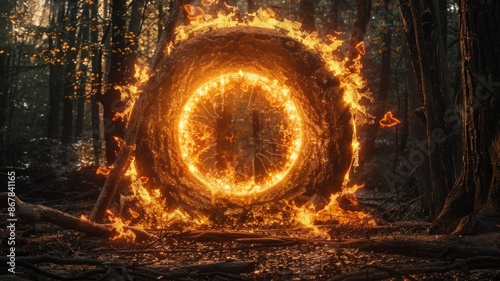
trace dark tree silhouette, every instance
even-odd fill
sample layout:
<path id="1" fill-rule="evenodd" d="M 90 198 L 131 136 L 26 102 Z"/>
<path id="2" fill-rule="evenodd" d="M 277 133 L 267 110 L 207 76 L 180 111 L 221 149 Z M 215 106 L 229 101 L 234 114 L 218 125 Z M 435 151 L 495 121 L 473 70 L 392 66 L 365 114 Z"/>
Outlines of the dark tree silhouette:
<path id="1" fill-rule="evenodd" d="M 114 0 L 112 7 L 112 21 L 111 55 L 110 70 L 108 76 L 108 87 L 105 93 L 99 96 L 103 108 L 104 130 L 106 161 L 108 165 L 113 164 L 119 147 L 118 138 L 122 138 L 124 133 L 125 121 L 116 115 L 126 109 L 121 99 L 121 92 L 115 86 L 123 86 L 128 82 L 125 80 L 126 60 L 125 62 L 127 44 L 126 40 L 127 6 L 125 0 Z"/>
<path id="2" fill-rule="evenodd" d="M 459 106 L 462 119 L 462 141 L 463 169 L 447 198 L 443 210 L 431 228 L 431 232 L 452 231 L 468 234 L 487 231 L 497 228 L 500 220 L 500 64 L 500 54 L 498 50 L 500 43 L 500 37 L 495 35 L 500 29 L 500 1 L 484 1 L 462 0 L 459 13 L 460 33 L 460 45 L 462 56 L 462 87 Z"/>
<path id="3" fill-rule="evenodd" d="M 453 138 L 449 137 L 451 130 L 443 117 L 445 113 L 451 106 L 446 66 L 443 60 L 445 56 L 441 38 L 438 10 L 435 1 L 400 0 L 401 15 L 404 27 L 404 31 L 412 64 L 416 91 L 423 95 L 423 117 L 425 121 L 428 144 L 424 154 L 419 155 L 426 160 L 424 165 L 428 165 L 430 172 L 430 190 L 426 190 L 426 195 L 431 197 L 429 209 L 432 217 L 436 217 L 443 207 L 444 201 L 455 177 L 454 161 L 452 151 L 454 144 Z"/>

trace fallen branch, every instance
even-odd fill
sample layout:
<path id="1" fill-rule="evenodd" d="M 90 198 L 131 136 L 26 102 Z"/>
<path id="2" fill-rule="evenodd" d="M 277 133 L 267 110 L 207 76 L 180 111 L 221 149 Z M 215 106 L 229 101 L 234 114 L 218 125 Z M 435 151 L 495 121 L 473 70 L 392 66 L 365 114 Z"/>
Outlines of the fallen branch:
<path id="1" fill-rule="evenodd" d="M 184 232 L 171 236 L 172 238 L 176 238 L 180 240 L 191 240 L 201 242 L 228 242 L 233 241 L 237 239 L 250 238 L 262 238 L 267 236 L 254 233 L 245 232 L 217 231 L 196 231 L 192 231 Z"/>
<path id="2" fill-rule="evenodd" d="M 22 201 L 16 196 L 13 198 L 15 201 L 15 209 L 16 207 L 15 215 L 21 220 L 26 223 L 30 223 L 47 222 L 64 228 L 78 231 L 89 235 L 109 238 L 115 236 L 117 233 L 112 225 L 100 224 L 87 220 L 75 217 L 62 211 L 41 205 L 30 204 Z M 144 230 L 126 226 L 124 226 L 124 229 L 133 231 L 136 236 L 136 239 L 141 240 L 149 239 L 151 235 Z M 7 203 L 9 198 L 7 193 L 0 193 L 0 201 Z"/>
<path id="3" fill-rule="evenodd" d="M 116 193 L 118 186 L 121 181 L 124 174 L 129 167 L 131 160 L 132 155 L 135 150 L 135 145 L 131 146 L 127 145 L 121 148 L 118 154 L 114 164 L 114 168 L 110 172 L 96 202 L 92 211 L 90 215 L 91 220 L 100 223 L 102 223 L 105 217 L 106 211 L 109 207 Z"/>

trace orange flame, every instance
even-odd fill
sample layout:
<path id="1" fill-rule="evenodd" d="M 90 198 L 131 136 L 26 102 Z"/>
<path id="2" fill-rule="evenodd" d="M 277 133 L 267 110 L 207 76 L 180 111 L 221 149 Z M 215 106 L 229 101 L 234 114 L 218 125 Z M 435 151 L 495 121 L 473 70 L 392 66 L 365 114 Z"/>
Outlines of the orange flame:
<path id="1" fill-rule="evenodd" d="M 137 84 L 122 86 L 117 85 L 113 87 L 120 91 L 121 97 L 120 95 L 120 99 L 125 105 L 125 110 L 122 112 L 117 112 L 113 118 L 113 121 L 119 118 L 121 118 L 128 121 L 134 104 L 135 102 L 142 93 L 141 85 L 145 83 L 149 78 L 150 74 L 149 73 L 149 67 L 141 67 L 136 64 L 134 65 L 135 69 L 134 78 L 138 79 L 137 80 Z"/>
<path id="2" fill-rule="evenodd" d="M 320 230 L 315 224 L 315 222 L 320 221 L 326 222 L 327 221 L 333 220 L 341 224 L 347 224 L 375 226 L 376 222 L 371 215 L 362 211 L 351 211 L 341 208 L 337 200 L 340 196 L 344 196 L 346 198 L 354 205 L 358 204 L 355 194 L 357 190 L 363 187 L 363 185 L 355 185 L 348 188 L 344 188 L 340 194 L 335 194 L 331 195 L 329 203 L 322 209 L 318 211 L 315 210 L 314 206 L 310 205 L 305 205 L 300 207 L 292 206 L 295 211 L 293 219 L 295 221 L 310 229 L 316 235 L 329 238 L 327 234 L 326 230 Z"/>
<path id="3" fill-rule="evenodd" d="M 96 171 L 96 175 L 105 176 L 106 176 L 110 173 L 111 169 L 107 167 L 99 166 L 101 167 L 98 167 Z"/>
<path id="4" fill-rule="evenodd" d="M 155 228 L 164 228 L 176 223 L 183 223 L 193 225 L 208 225 L 208 218 L 200 215 L 195 217 L 179 209 L 175 209 L 171 211 L 166 211 L 168 203 L 161 193 L 159 189 L 146 188 L 145 184 L 150 180 L 146 177 L 140 177 L 137 172 L 135 164 L 135 160 L 132 160 L 129 168 L 126 173 L 126 176 L 130 176 L 132 182 L 131 186 L 133 194 L 132 193 L 132 198 L 137 199 L 140 205 L 145 211 L 143 223 L 142 227 Z M 136 218 L 141 214 L 133 210 L 129 210 L 129 213 Z"/>
<path id="5" fill-rule="evenodd" d="M 130 229 L 126 229 L 123 227 L 129 224 L 125 222 L 119 217 L 115 216 L 115 215 L 112 211 L 108 210 L 107 209 L 108 218 L 111 222 L 112 225 L 116 232 L 115 236 L 110 239 L 115 240 L 124 240 L 128 242 L 132 242 L 135 241 L 136 237 L 135 233 L 133 233 Z"/>
<path id="6" fill-rule="evenodd" d="M 394 118 L 392 112 L 390 111 L 389 110 L 379 122 L 380 126 L 383 127 L 391 127 L 396 125 L 400 123 L 400 122 L 398 119 Z"/>
<path id="7" fill-rule="evenodd" d="M 176 45 L 192 36 L 216 29 L 244 25 L 282 31 L 286 31 L 288 36 L 300 42 L 312 51 L 318 53 L 323 59 L 331 73 L 339 78 L 344 95 L 344 101 L 350 105 L 352 115 L 353 137 L 352 147 L 353 157 L 351 167 L 358 167 L 358 160 L 359 144 L 356 133 L 356 125 L 364 123 L 373 117 L 367 113 L 365 106 L 358 102 L 363 98 L 372 99 L 370 93 L 364 90 L 366 85 L 360 74 L 361 66 L 360 57 L 357 58 L 354 71 L 346 66 L 347 58 L 338 56 L 336 52 L 344 42 L 328 35 L 329 43 L 324 43 L 319 37 L 317 33 L 309 33 L 301 30 L 301 23 L 285 19 L 281 21 L 274 18 L 272 10 L 261 10 L 249 15 L 249 21 L 244 23 L 237 21 L 234 13 L 220 13 L 216 16 L 206 16 L 202 7 L 187 4 L 182 7 L 191 21 L 189 25 L 176 27 L 175 40 L 167 46 L 165 51 L 169 54 Z M 145 186 L 149 179 L 138 176 L 134 161 L 132 161 L 127 173 L 131 180 L 132 197 L 138 200 L 145 212 L 140 212 L 131 209 L 127 212 L 134 218 L 142 218 L 141 222 L 143 227 L 154 228 L 162 228 L 177 222 L 184 222 L 193 226 L 209 224 L 208 218 L 201 216 L 195 217 L 179 209 L 166 211 L 167 202 L 161 195 L 160 190 Z M 373 219 L 367 213 L 342 210 L 337 201 L 340 195 L 345 195 L 353 204 L 357 203 L 354 192 L 362 186 L 347 187 L 349 180 L 349 173 L 345 174 L 344 189 L 341 194 L 332 195 L 328 204 L 321 210 L 317 211 L 310 207 L 293 207 L 294 212 L 293 220 L 311 229 L 318 235 L 327 237 L 326 233 L 314 225 L 315 221 L 327 220 L 334 217 L 341 223 L 374 224 Z M 136 77 L 139 81 L 136 85 L 120 88 L 122 95 L 122 99 L 130 105 L 141 95 L 140 85 L 148 79 L 150 74 L 147 68 L 140 68 L 136 66 Z M 110 219 L 119 233 L 118 237 L 127 239 L 130 234 L 122 227 L 127 223 L 116 217 L 110 212 Z M 201 5 L 208 6 L 218 2 L 218 0 L 202 0 Z M 357 47 L 361 55 L 365 53 L 364 44 L 360 43 Z M 132 106 L 131 106 L 119 116 L 129 116 Z M 181 133 L 186 124 L 179 124 Z M 300 148 L 300 141 L 292 143 Z M 391 113 L 390 117 L 399 122 Z M 290 159 L 295 159 L 292 154 Z"/>

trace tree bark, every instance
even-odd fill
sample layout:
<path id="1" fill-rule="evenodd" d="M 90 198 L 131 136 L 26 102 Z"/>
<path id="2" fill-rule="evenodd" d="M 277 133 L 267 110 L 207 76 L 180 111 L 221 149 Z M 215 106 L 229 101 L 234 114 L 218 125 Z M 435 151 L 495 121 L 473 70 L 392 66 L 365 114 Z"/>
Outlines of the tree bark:
<path id="1" fill-rule="evenodd" d="M 92 137 L 92 141 L 94 153 L 94 160 L 97 166 L 99 166 L 102 152 L 101 135 L 101 124 L 99 103 L 97 98 L 101 95 L 102 85 L 102 47 L 99 41 L 99 25 L 98 20 L 99 14 L 98 10 L 99 4 L 99 0 L 93 0 L 91 8 L 91 29 L 90 38 L 92 46 L 92 58 L 91 62 L 92 66 L 91 85 L 91 115 Z"/>
<path id="2" fill-rule="evenodd" d="M 10 47 L 8 43 L 12 26 L 11 22 L 9 19 L 11 13 L 14 7 L 14 1 L 2 0 L 0 3 L 0 24 L 0 50 L 3 50 L 0 54 L 0 154 L 2 155 L 0 161 L 0 166 L 4 167 L 6 163 L 5 140 L 5 134 L 7 130 L 6 124 L 9 107 L 8 95 L 10 87 L 9 80 L 9 62 L 8 57 L 10 54 Z"/>
<path id="3" fill-rule="evenodd" d="M 91 3 L 85 2 L 83 5 L 83 10 L 80 19 L 81 26 L 80 27 L 78 39 L 80 40 L 80 47 L 81 51 L 80 56 L 80 62 L 79 67 L 80 71 L 79 84 L 79 91 L 77 99 L 77 109 L 75 125 L 75 139 L 79 139 L 83 136 L 84 123 L 85 103 L 87 99 L 86 96 L 87 78 L 88 66 L 90 59 L 89 54 L 90 41 L 89 43 L 90 27 L 91 23 L 90 19 L 90 15 Z"/>
<path id="4" fill-rule="evenodd" d="M 431 232 L 449 232 L 454 230 L 457 226 L 466 227 L 465 232 L 470 233 L 486 231 L 498 227 L 500 212 L 500 92 L 500 55 L 497 50 L 500 43 L 500 37 L 495 35 L 500 29 L 500 1 L 482 1 L 463 0 L 459 9 L 460 43 L 462 58 L 462 87 L 460 108 L 462 120 L 462 144 L 463 166 L 462 171 L 446 200 L 444 208 L 431 228 Z M 461 228 L 454 231 L 460 232 Z"/>
<path id="5" fill-rule="evenodd" d="M 76 60 L 78 55 L 76 33 L 77 28 L 78 0 L 69 0 L 68 12 L 66 17 L 67 21 L 65 25 L 66 35 L 66 40 L 68 47 L 66 51 L 65 79 L 64 86 L 63 113 L 62 142 L 66 144 L 71 143 L 73 135 L 72 136 L 73 128 L 73 101 L 76 96 Z"/>
<path id="6" fill-rule="evenodd" d="M 121 117 L 116 116 L 117 113 L 121 112 L 125 109 L 121 97 L 121 92 L 115 87 L 125 85 L 124 74 L 126 67 L 125 62 L 126 46 L 126 24 L 127 6 L 125 0 L 113 0 L 112 5 L 112 19 L 111 60 L 111 65 L 108 77 L 108 86 L 106 92 L 100 96 L 100 101 L 103 107 L 104 133 L 106 157 L 106 161 L 108 165 L 112 165 L 115 161 L 119 146 L 117 138 L 123 138 L 125 122 Z"/>
<path id="7" fill-rule="evenodd" d="M 434 0 L 421 1 L 411 0 L 400 0 L 401 15 L 405 29 L 405 34 L 410 52 L 417 87 L 423 96 L 427 141 L 427 148 L 423 157 L 428 157 L 428 162 L 432 187 L 430 195 L 432 199 L 431 217 L 435 217 L 440 211 L 455 175 L 453 168 L 454 164 L 451 149 L 454 143 L 450 135 L 451 129 L 445 122 L 443 116 L 450 105 L 448 83 L 446 76 L 445 65 L 442 60 L 444 55 L 444 51 L 441 40 L 439 20 Z"/>
<path id="8" fill-rule="evenodd" d="M 59 139 L 59 120 L 61 95 L 64 91 L 64 76 L 63 54 L 62 50 L 63 40 L 64 17 L 65 11 L 65 1 L 57 1 L 53 8 L 51 18 L 51 26 L 53 29 L 52 37 L 49 37 L 49 48 L 55 52 L 53 59 L 52 57 L 53 62 L 49 65 L 49 106 L 47 135 L 49 139 Z"/>
<path id="9" fill-rule="evenodd" d="M 157 26 L 158 30 L 157 37 L 158 42 L 160 41 L 164 26 L 165 18 L 164 18 L 165 16 L 163 3 L 160 1 L 158 4 L 158 21 Z"/>
<path id="10" fill-rule="evenodd" d="M 124 78 L 127 84 L 134 83 L 135 81 L 134 75 L 135 73 L 135 64 L 137 59 L 137 55 L 139 42 L 139 36 L 141 31 L 144 12 L 145 6 L 145 0 L 134 0 L 131 4 L 131 14 L 129 24 L 127 39 L 128 45 L 127 43 L 128 48 L 125 59 L 126 67 L 124 73 L 125 77 Z"/>
<path id="11" fill-rule="evenodd" d="M 348 59 L 347 66 L 351 68 L 355 67 L 356 61 L 359 57 L 359 56 L 364 54 L 364 48 L 359 45 L 364 42 L 364 38 L 366 33 L 371 14 L 371 0 L 356 0 L 356 6 L 357 10 L 352 32 L 351 35 L 349 48 L 348 53 Z"/>

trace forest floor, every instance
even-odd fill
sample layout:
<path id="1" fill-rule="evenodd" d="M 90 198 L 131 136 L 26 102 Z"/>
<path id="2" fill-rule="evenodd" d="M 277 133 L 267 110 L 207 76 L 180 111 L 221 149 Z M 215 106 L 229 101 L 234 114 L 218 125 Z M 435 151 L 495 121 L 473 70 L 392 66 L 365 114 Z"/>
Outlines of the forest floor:
<path id="1" fill-rule="evenodd" d="M 16 245 L 16 275 L 0 275 L 0 279 L 9 280 L 379 280 L 384 279 L 407 280 L 497 280 L 500 276 L 500 234 L 490 234 L 479 237 L 431 236 L 419 233 L 403 234 L 397 232 L 360 238 L 336 238 L 328 239 L 308 238 L 310 234 L 300 229 L 255 229 L 247 230 L 209 229 L 185 232 L 173 231 L 157 232 L 158 238 L 143 242 L 130 243 L 92 237 L 47 225 L 41 224 L 34 226 L 24 226 Z M 6 253 L 2 253 L 2 273 L 7 273 L 6 262 Z"/>
<path id="2" fill-rule="evenodd" d="M 290 225 L 254 227 L 233 225 L 229 226 L 177 227 L 160 230 L 150 230 L 153 238 L 140 242 L 131 242 L 94 237 L 46 223 L 24 224 L 20 221 L 16 224 L 15 267 L 16 274 L 9 274 L 9 255 L 7 220 L 3 212 L 0 221 L 0 227 L 3 232 L 1 244 L 0 269 L 0 280 L 380 280 L 384 279 L 401 280 L 500 280 L 500 232 L 473 236 L 448 235 L 444 236 L 427 235 L 426 230 L 429 224 L 417 214 L 417 207 L 410 195 L 397 192 L 366 190 L 358 194 L 359 201 L 377 217 L 378 226 L 355 226 L 332 224 L 317 225 L 329 237 L 319 237 L 307 228 Z M 95 176 L 95 169 L 83 170 L 77 174 L 60 175 L 57 181 L 25 179 L 20 178 L 17 196 L 22 200 L 54 208 L 77 216 L 90 213 L 103 180 L 89 179 Z"/>

